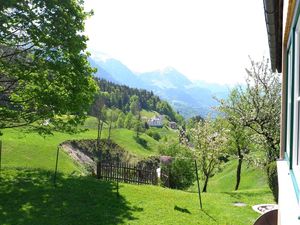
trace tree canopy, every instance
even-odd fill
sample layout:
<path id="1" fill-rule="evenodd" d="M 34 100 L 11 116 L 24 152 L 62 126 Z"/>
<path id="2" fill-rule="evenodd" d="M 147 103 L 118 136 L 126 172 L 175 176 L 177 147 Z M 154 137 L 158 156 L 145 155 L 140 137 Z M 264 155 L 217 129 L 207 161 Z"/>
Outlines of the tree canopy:
<path id="1" fill-rule="evenodd" d="M 279 156 L 280 132 L 281 97 L 281 88 L 280 75 L 276 73 L 272 73 L 268 60 L 265 59 L 257 63 L 251 59 L 251 65 L 249 69 L 246 69 L 248 76 L 246 80 L 246 87 L 240 86 L 232 90 L 232 91 L 227 100 L 221 100 L 220 110 L 226 114 L 227 116 L 230 115 L 231 120 L 243 127 L 251 129 L 254 132 L 260 137 L 257 141 L 266 149 L 266 162 L 269 163 L 276 160 Z"/>
<path id="2" fill-rule="evenodd" d="M 23 126 L 32 127 L 42 133 L 48 133 L 55 129 L 66 130 L 70 131 L 85 118 L 86 113 L 97 89 L 92 77 L 93 70 L 87 60 L 86 44 L 87 38 L 83 33 L 85 19 L 91 14 L 84 11 L 82 1 L 70 0 L 63 1 L 49 0 L 42 1 L 36 0 L 27 0 L 19 1 L 10 0 L 1 2 L 0 7 L 0 100 L 0 130 L 5 128 Z M 45 124 L 45 120 L 50 122 Z"/>
<path id="3" fill-rule="evenodd" d="M 203 177 L 204 181 L 203 192 L 206 192 L 209 179 L 211 177 L 216 173 L 222 164 L 222 159 L 226 154 L 225 149 L 227 140 L 225 134 L 224 136 L 225 129 L 219 119 L 212 120 L 210 116 L 204 120 L 201 120 L 195 124 L 195 127 L 191 129 L 191 134 L 194 145 L 195 151 L 195 155 L 199 163 L 199 167 Z"/>
<path id="4" fill-rule="evenodd" d="M 101 91 L 101 93 L 95 96 L 95 102 L 97 102 L 97 98 L 103 98 L 105 105 L 110 108 L 113 107 L 117 108 L 121 110 L 125 113 L 132 111 L 133 108 L 141 110 L 156 111 L 161 114 L 167 115 L 171 121 L 181 122 L 184 120 L 182 116 L 174 111 L 170 105 L 165 101 L 162 100 L 151 91 L 148 91 L 143 89 L 131 88 L 125 85 L 121 85 L 113 83 L 103 79 L 97 79 L 96 77 L 96 81 Z M 90 115 L 94 116 L 96 114 L 92 106 L 90 111 Z M 131 113 L 136 114 L 132 112 L 131 112 Z"/>

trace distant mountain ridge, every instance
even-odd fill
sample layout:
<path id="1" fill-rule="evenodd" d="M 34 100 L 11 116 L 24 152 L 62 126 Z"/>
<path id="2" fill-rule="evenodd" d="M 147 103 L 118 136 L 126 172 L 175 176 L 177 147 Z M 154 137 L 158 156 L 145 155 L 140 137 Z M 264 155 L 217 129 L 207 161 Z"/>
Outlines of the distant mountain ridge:
<path id="1" fill-rule="evenodd" d="M 214 96 L 218 98 L 226 98 L 229 92 L 229 87 L 223 85 L 207 83 L 202 81 L 191 81 L 183 74 L 178 71 L 174 68 L 168 67 L 162 70 L 158 70 L 150 72 L 140 73 L 134 73 L 120 61 L 109 57 L 96 57 L 92 55 L 89 59 L 91 66 L 97 68 L 95 76 L 118 84 L 124 84 L 130 87 L 136 88 L 140 88 L 152 91 L 161 98 L 166 100 L 171 104 L 174 109 L 187 118 L 197 115 L 206 116 L 209 112 L 213 112 L 212 107 L 217 106 L 218 102 L 214 98 Z"/>

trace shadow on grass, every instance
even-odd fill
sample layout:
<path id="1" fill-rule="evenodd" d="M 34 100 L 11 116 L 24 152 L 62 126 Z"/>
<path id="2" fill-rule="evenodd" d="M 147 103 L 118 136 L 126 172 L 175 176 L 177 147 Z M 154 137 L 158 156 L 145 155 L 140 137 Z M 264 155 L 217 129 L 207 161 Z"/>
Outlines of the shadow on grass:
<path id="1" fill-rule="evenodd" d="M 7 169 L 2 171 L 0 183 L 0 224 L 8 224 L 15 225 L 19 224 L 26 225 L 66 224 L 79 225 L 87 224 L 91 225 L 95 224 L 110 225 L 121 224 L 126 221 L 138 219 L 133 217 L 132 213 L 136 211 L 143 211 L 143 209 L 133 206 L 121 195 L 117 196 L 115 184 L 111 183 L 98 181 L 93 178 L 83 177 L 64 177 L 59 174 L 57 186 L 55 189 L 52 183 L 53 173 L 41 170 Z"/>
<path id="2" fill-rule="evenodd" d="M 137 143 L 140 145 L 144 148 L 148 150 L 151 148 L 148 146 L 148 144 L 147 140 L 146 140 L 143 138 L 134 136 L 134 139 L 136 142 Z"/>
<path id="3" fill-rule="evenodd" d="M 183 213 L 186 213 L 191 214 L 191 213 L 188 209 L 179 207 L 176 205 L 175 204 L 174 210 L 179 211 Z"/>
<path id="4" fill-rule="evenodd" d="M 268 190 L 264 191 L 260 190 L 259 192 L 250 192 L 244 191 L 236 192 L 232 191 L 234 192 L 221 192 L 223 193 L 230 196 L 231 197 L 236 199 L 239 200 L 243 198 L 258 198 L 258 197 L 266 195 L 266 194 L 270 192 Z"/>
<path id="5" fill-rule="evenodd" d="M 209 214 L 208 215 L 208 211 L 207 213 L 204 209 L 200 210 L 212 220 L 215 222 L 217 222 L 217 220 Z"/>

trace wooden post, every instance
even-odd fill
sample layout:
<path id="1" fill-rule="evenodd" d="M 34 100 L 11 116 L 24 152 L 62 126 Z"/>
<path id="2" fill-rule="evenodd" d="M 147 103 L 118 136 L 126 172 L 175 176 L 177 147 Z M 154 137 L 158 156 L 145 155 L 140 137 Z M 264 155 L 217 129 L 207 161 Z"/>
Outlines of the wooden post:
<path id="1" fill-rule="evenodd" d="M 201 198 L 200 187 L 198 173 L 197 163 L 196 158 L 194 161 L 195 165 L 195 169 L 197 182 L 198 190 L 198 194 L 200 205 L 201 210 L 202 208 L 202 202 Z"/>
<path id="2" fill-rule="evenodd" d="M 59 151 L 60 147 L 57 147 L 56 163 L 55 170 L 54 178 L 53 183 L 54 181 L 54 186 L 56 186 L 56 182 L 57 174 L 58 163 Z"/>
<path id="3" fill-rule="evenodd" d="M 1 174 L 2 164 L 2 140 L 0 140 L 0 172 Z"/>
<path id="4" fill-rule="evenodd" d="M 119 161 L 119 155 L 117 152 L 117 170 L 116 174 L 117 186 L 117 194 L 119 197 L 119 181 L 118 177 L 119 165 L 120 167 L 119 163 L 120 159 Z"/>

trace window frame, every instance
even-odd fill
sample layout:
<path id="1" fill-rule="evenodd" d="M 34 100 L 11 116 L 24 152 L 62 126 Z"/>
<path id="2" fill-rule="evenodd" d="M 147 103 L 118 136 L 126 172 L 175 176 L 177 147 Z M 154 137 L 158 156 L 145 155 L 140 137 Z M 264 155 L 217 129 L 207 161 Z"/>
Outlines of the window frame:
<path id="1" fill-rule="evenodd" d="M 300 50 L 300 20 L 299 17 L 296 26 L 294 30 L 294 49 L 293 47 L 294 55 L 294 75 L 293 96 L 293 104 L 294 108 L 293 112 L 294 116 L 293 121 L 294 119 L 295 123 L 293 123 L 293 146 L 292 144 L 293 149 L 292 150 L 293 152 L 292 167 L 296 180 L 300 180 L 300 89 Z"/>
<path id="2" fill-rule="evenodd" d="M 289 162 L 290 166 L 290 169 L 292 169 L 292 165 L 293 143 L 293 96 L 293 80 L 294 76 L 293 65 L 294 60 L 293 53 L 294 46 L 293 41 L 293 37 L 287 51 L 287 98 L 286 107 L 287 105 L 286 114 L 286 128 L 286 147 L 285 145 L 286 153 L 286 157 Z"/>

